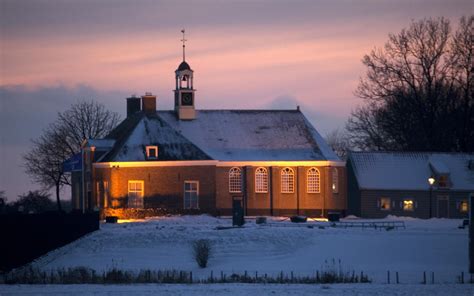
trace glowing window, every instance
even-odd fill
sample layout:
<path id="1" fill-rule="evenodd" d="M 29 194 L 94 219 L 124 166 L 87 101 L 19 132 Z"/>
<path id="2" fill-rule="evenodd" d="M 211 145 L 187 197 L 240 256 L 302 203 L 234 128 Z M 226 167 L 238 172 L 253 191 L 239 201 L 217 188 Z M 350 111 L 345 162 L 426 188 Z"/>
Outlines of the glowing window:
<path id="1" fill-rule="evenodd" d="M 468 212 L 468 204 L 467 200 L 464 200 L 460 202 L 460 206 L 459 207 L 460 211 L 466 213 L 464 212 Z"/>
<path id="2" fill-rule="evenodd" d="M 383 210 L 387 211 L 391 209 L 391 202 L 390 198 L 380 198 L 380 205 L 379 205 L 381 210 Z"/>
<path id="3" fill-rule="evenodd" d="M 333 168 L 332 173 L 332 189 L 333 193 L 338 193 L 339 191 L 339 183 L 338 172 L 337 168 Z"/>
<path id="4" fill-rule="evenodd" d="M 284 168 L 281 172 L 281 192 L 284 193 L 293 193 L 294 191 L 294 173 L 293 169 L 289 168 Z"/>
<path id="5" fill-rule="evenodd" d="M 229 192 L 232 193 L 241 193 L 242 191 L 242 176 L 241 169 L 237 167 L 236 167 L 229 169 Z"/>
<path id="6" fill-rule="evenodd" d="M 267 169 L 262 167 L 260 167 L 256 169 L 255 174 L 255 192 L 258 193 L 267 193 L 268 191 L 268 176 Z"/>
<path id="7" fill-rule="evenodd" d="M 403 200 L 403 210 L 406 211 L 413 211 L 414 209 L 414 201 L 411 199 L 407 199 Z"/>
<path id="8" fill-rule="evenodd" d="M 307 172 L 307 193 L 320 193 L 320 173 L 318 169 L 313 167 L 314 168 L 310 168 Z"/>
<path id="9" fill-rule="evenodd" d="M 146 153 L 147 159 L 151 159 L 151 160 L 159 158 L 158 157 L 158 146 L 146 146 Z"/>
<path id="10" fill-rule="evenodd" d="M 144 181 L 138 180 L 129 180 L 128 183 L 128 207 L 131 208 L 143 208 L 144 206 L 143 200 L 144 192 Z"/>

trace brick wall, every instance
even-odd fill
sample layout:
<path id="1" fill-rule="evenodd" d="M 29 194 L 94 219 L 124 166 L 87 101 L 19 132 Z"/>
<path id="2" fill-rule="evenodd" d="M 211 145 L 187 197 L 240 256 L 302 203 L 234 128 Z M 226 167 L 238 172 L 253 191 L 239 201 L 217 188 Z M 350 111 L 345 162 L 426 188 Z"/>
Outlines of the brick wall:
<path id="1" fill-rule="evenodd" d="M 138 180 L 144 182 L 144 208 L 158 208 L 183 209 L 184 205 L 184 181 L 199 181 L 199 206 L 201 210 L 212 211 L 215 209 L 215 168 L 212 166 L 191 166 L 189 167 L 159 167 L 137 168 L 95 168 L 95 181 L 109 181 L 109 192 L 112 206 L 119 207 L 125 206 L 127 202 L 128 188 L 128 180 Z M 94 191 L 94 196 L 98 193 Z"/>
<path id="2" fill-rule="evenodd" d="M 295 189 L 293 193 L 281 193 L 281 171 L 286 167 L 266 167 L 269 179 L 269 189 L 267 193 L 255 193 L 255 172 L 258 167 L 246 166 L 248 167 L 241 167 L 246 188 L 246 192 L 242 192 L 241 196 L 246 195 L 246 205 L 247 215 L 270 215 L 273 211 L 273 215 L 293 215 L 298 213 L 303 215 L 316 216 L 326 215 L 328 211 L 334 211 L 345 212 L 347 203 L 346 196 L 346 176 L 344 167 L 338 167 L 339 173 L 339 193 L 332 194 L 332 178 L 330 172 L 335 168 L 323 167 L 318 167 L 320 174 L 320 193 L 307 193 L 307 170 L 311 167 L 289 167 L 294 170 L 295 176 L 294 185 Z M 229 193 L 229 171 L 232 167 L 218 167 L 216 170 L 216 193 L 218 197 L 216 206 L 221 213 L 227 215 L 231 214 L 232 202 L 232 196 L 240 196 L 236 193 Z"/>

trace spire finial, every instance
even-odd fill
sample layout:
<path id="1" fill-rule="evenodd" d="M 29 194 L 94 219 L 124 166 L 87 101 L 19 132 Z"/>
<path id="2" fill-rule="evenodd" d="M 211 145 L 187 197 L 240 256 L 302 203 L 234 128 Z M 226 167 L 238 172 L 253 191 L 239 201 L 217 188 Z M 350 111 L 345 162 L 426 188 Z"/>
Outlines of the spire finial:
<path id="1" fill-rule="evenodd" d="M 183 43 L 183 61 L 185 61 L 185 43 L 187 40 L 185 38 L 185 29 L 182 29 L 181 31 L 183 35 L 183 38 L 181 40 Z"/>

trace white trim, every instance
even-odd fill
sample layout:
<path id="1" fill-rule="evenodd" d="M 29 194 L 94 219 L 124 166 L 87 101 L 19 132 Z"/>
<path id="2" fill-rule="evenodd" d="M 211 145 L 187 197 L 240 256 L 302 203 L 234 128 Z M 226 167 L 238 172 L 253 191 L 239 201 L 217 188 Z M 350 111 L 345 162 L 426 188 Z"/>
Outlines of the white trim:
<path id="1" fill-rule="evenodd" d="M 255 187 L 255 193 L 268 193 L 268 189 L 269 181 L 268 182 L 269 176 L 267 168 L 263 167 L 259 167 L 255 169 L 254 177 Z M 261 174 L 257 174 L 258 171 L 261 171 Z M 257 177 L 261 177 L 261 180 L 258 180 Z"/>
<path id="2" fill-rule="evenodd" d="M 229 171 L 228 183 L 229 187 L 229 193 L 242 193 L 242 169 L 238 167 L 232 167 Z M 238 189 L 236 190 L 232 190 L 237 188 L 238 186 Z M 231 176 L 232 172 L 234 175 Z M 236 184 L 238 185 L 237 187 Z"/>
<path id="3" fill-rule="evenodd" d="M 112 162 L 93 163 L 93 166 L 97 168 L 104 168 L 135 167 L 159 167 L 182 166 L 218 166 L 216 167 L 252 166 L 259 167 L 264 166 L 277 166 L 284 167 L 291 166 L 306 166 L 304 167 L 320 166 L 345 167 L 345 163 L 337 161 L 229 161 L 207 160 L 190 160 L 188 161 L 156 161 L 152 162 L 146 161 L 134 161 Z"/>
<path id="4" fill-rule="evenodd" d="M 306 170 L 306 189 L 308 194 L 316 194 L 321 193 L 321 174 L 320 170 L 316 167 L 311 167 Z M 310 185 L 314 185 L 314 188 L 310 188 Z M 311 171 L 315 172 L 313 173 L 315 174 L 310 174 Z M 311 176 L 311 181 L 310 179 Z"/>
<path id="5" fill-rule="evenodd" d="M 199 202 L 199 193 L 200 189 L 199 182 L 198 180 L 184 180 L 183 185 L 183 209 L 191 209 L 191 210 L 195 209 L 199 210 L 200 209 Z M 196 208 L 192 208 L 190 207 L 186 208 L 185 199 L 186 192 L 195 192 L 193 191 L 186 191 L 186 183 L 195 184 L 196 184 L 196 195 L 197 201 L 196 199 L 197 204 Z"/>
<path id="6" fill-rule="evenodd" d="M 258 166 L 256 167 L 265 166 L 278 166 L 285 167 L 308 166 L 328 166 L 345 167 L 345 162 L 337 161 L 329 161 L 326 160 L 322 161 L 218 161 L 217 164 L 218 167 L 225 166 Z"/>
<path id="7" fill-rule="evenodd" d="M 212 160 L 197 160 L 193 161 L 157 161 L 153 162 L 145 161 L 123 162 L 113 162 L 95 163 L 93 164 L 95 168 L 109 168 L 132 167 L 162 167 L 185 166 L 215 166 L 218 161 Z"/>
<path id="8" fill-rule="evenodd" d="M 286 167 L 281 170 L 280 175 L 280 185 L 281 193 L 294 193 L 295 182 L 294 181 L 295 174 L 293 169 L 288 167 Z"/>
<path id="9" fill-rule="evenodd" d="M 148 160 L 156 160 L 158 159 L 158 155 L 159 149 L 158 151 L 158 146 L 146 146 L 146 156 Z M 151 150 L 155 150 L 156 152 L 154 157 L 149 155 Z"/>

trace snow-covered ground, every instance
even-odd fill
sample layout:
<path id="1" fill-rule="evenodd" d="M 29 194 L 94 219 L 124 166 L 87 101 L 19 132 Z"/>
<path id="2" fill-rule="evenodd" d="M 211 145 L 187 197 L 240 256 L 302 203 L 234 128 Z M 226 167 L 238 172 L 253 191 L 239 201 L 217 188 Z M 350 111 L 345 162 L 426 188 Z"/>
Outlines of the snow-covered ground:
<path id="1" fill-rule="evenodd" d="M 208 277 L 212 269 L 217 276 L 222 271 L 227 274 L 244 272 L 276 274 L 282 271 L 286 273 L 293 271 L 295 275 L 310 275 L 325 265 L 325 261 L 340 260 L 345 270 L 365 273 L 377 284 L 384 284 L 387 280 L 387 271 L 391 272 L 393 284 L 395 280 L 394 272 L 398 272 L 401 284 L 419 284 L 422 280 L 423 272 L 427 271 L 428 281 L 431 281 L 431 271 L 435 276 L 435 284 L 454 284 L 462 271 L 467 275 L 468 263 L 468 229 L 457 229 L 462 220 L 435 219 L 425 220 L 393 217 L 377 221 L 403 220 L 407 229 L 386 230 L 374 229 L 333 228 L 326 222 L 310 222 L 303 224 L 295 224 L 288 221 L 278 222 L 279 218 L 270 219 L 268 225 L 256 225 L 254 220 L 248 220 L 243 228 L 237 228 L 218 230 L 219 226 L 231 226 L 232 220 L 203 216 L 180 216 L 157 218 L 118 224 L 102 224 L 101 229 L 73 243 L 52 252 L 34 262 L 33 266 L 46 270 L 64 267 L 86 266 L 98 270 L 103 270 L 115 267 L 134 270 L 145 269 L 171 269 L 192 271 L 195 277 Z M 208 238 L 213 244 L 213 255 L 206 270 L 199 268 L 192 257 L 191 244 L 195 239 Z"/>
<path id="2" fill-rule="evenodd" d="M 238 296 L 257 295 L 263 296 L 268 295 L 286 295 L 290 296 L 301 295 L 315 295 L 342 296 L 349 295 L 372 296 L 387 296 L 391 295 L 404 296 L 410 296 L 414 295 L 423 296 L 470 296 L 474 295 L 474 285 L 394 285 L 372 284 L 346 284 L 324 285 L 266 285 L 244 284 L 219 284 L 205 285 L 201 284 L 189 285 L 166 285 L 145 284 L 141 285 L 32 285 L 10 286 L 0 286 L 0 295 L 7 295 L 112 295 L 116 296 L 123 295 L 170 295 L 174 296 L 201 295 L 213 296 L 214 295 L 234 295 Z"/>

